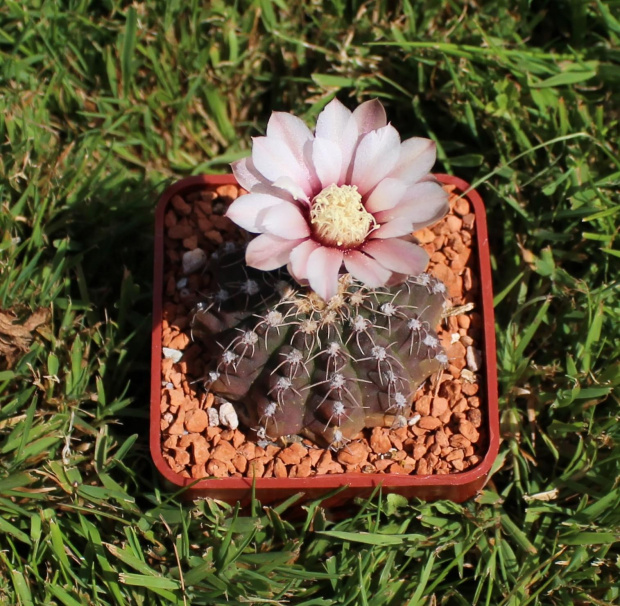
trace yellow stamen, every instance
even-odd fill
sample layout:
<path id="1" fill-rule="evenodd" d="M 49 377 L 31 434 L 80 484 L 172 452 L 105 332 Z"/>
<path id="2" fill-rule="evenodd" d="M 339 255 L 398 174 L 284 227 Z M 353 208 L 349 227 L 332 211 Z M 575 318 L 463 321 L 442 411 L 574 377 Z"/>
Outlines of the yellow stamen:
<path id="1" fill-rule="evenodd" d="M 324 189 L 314 198 L 310 214 L 310 220 L 317 236 L 324 243 L 333 246 L 350 248 L 362 244 L 370 231 L 376 228 L 377 224 L 372 214 L 366 211 L 361 202 L 362 197 L 358 192 L 356 186 L 343 185 L 339 186 L 332 184 Z"/>

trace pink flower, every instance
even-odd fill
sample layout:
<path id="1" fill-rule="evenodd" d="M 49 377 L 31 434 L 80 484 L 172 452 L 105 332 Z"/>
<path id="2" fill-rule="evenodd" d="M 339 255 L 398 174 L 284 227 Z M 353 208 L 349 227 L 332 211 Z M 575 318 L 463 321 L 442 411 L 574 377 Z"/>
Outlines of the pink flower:
<path id="1" fill-rule="evenodd" d="M 324 299 L 328 300 L 337 293 L 339 275 L 343 264 L 347 272 L 371 288 L 385 285 L 400 274 L 415 275 L 424 271 L 429 260 L 426 252 L 407 238 L 414 231 L 437 221 L 448 211 L 447 194 L 429 174 L 436 158 L 435 145 L 431 140 L 414 137 L 401 142 L 398 132 L 387 122 L 384 108 L 378 100 L 365 102 L 352 112 L 335 99 L 319 114 L 314 135 L 302 120 L 288 113 L 274 112 L 268 123 L 266 136 L 253 138 L 252 156 L 233 163 L 233 172 L 240 185 L 250 192 L 234 201 L 226 215 L 247 231 L 261 234 L 249 243 L 245 259 L 249 266 L 263 270 L 272 270 L 287 264 L 289 272 L 299 283 L 306 283 Z"/>

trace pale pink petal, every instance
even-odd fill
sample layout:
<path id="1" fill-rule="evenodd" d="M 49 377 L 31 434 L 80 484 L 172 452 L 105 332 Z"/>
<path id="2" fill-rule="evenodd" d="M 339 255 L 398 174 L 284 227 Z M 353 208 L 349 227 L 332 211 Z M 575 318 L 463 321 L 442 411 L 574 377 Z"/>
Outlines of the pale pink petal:
<path id="1" fill-rule="evenodd" d="M 340 148 L 342 156 L 342 163 L 340 177 L 338 185 L 350 184 L 350 176 L 353 170 L 353 164 L 355 153 L 360 137 L 356 120 L 351 117 L 341 137 L 337 142 Z"/>
<path id="2" fill-rule="evenodd" d="M 291 195 L 294 200 L 301 200 L 305 202 L 309 202 L 308 196 L 306 195 L 304 191 L 294 180 L 287 176 L 281 176 L 273 183 L 273 187 L 284 190 Z"/>
<path id="3" fill-rule="evenodd" d="M 347 108 L 335 97 L 331 102 L 328 103 L 318 116 L 315 132 L 315 136 L 325 139 L 336 141 L 340 139 L 344 133 L 345 129 L 352 114 L 352 112 Z"/>
<path id="4" fill-rule="evenodd" d="M 280 139 L 293 151 L 302 151 L 305 141 L 313 139 L 313 135 L 311 131 L 301 119 L 289 113 L 284 112 L 274 111 L 271 115 L 268 123 L 266 133 L 267 137 Z"/>
<path id="5" fill-rule="evenodd" d="M 320 181 L 313 163 L 314 137 L 312 140 L 306 142 L 303 151 L 305 164 L 308 169 L 310 182 L 313 190 L 312 196 L 318 194 L 322 189 Z"/>
<path id="6" fill-rule="evenodd" d="M 385 268 L 375 260 L 367 255 L 356 250 L 345 251 L 344 258 L 345 266 L 348 272 L 355 278 L 359 280 L 369 287 L 376 288 L 384 285 L 390 279 L 392 272 Z"/>
<path id="7" fill-rule="evenodd" d="M 304 238 L 310 235 L 310 229 L 306 220 L 299 208 L 293 203 L 284 202 L 278 205 L 270 207 L 261 216 L 262 220 L 260 224 L 260 228 L 262 232 L 271 234 L 289 240 Z"/>
<path id="8" fill-rule="evenodd" d="M 251 193 L 239 197 L 231 204 L 225 215 L 242 228 L 246 230 L 254 233 L 262 231 L 260 225 L 264 217 L 266 210 L 272 207 L 283 203 L 282 199 L 271 195 L 259 193 Z"/>
<path id="9" fill-rule="evenodd" d="M 383 106 L 376 98 L 365 102 L 358 106 L 353 112 L 353 116 L 357 122 L 359 133 L 362 134 L 387 126 L 387 118 L 385 110 Z"/>
<path id="10" fill-rule="evenodd" d="M 246 262 L 248 266 L 265 271 L 270 271 L 278 268 L 284 265 L 288 262 L 291 251 L 304 240 L 290 240 L 277 237 L 270 234 L 262 234 L 252 240 L 248 245 L 246 249 Z"/>
<path id="11" fill-rule="evenodd" d="M 380 181 L 368 197 L 364 205 L 367 211 L 374 213 L 392 208 L 398 204 L 405 194 L 407 187 L 406 183 L 397 179 L 387 178 Z"/>
<path id="12" fill-rule="evenodd" d="M 375 219 L 380 223 L 385 223 L 397 220 L 401 220 L 410 224 L 416 229 L 420 229 L 425 226 L 434 223 L 445 215 L 449 209 L 448 194 L 439 183 L 432 181 L 423 181 L 408 188 L 399 204 L 390 209 L 375 213 Z"/>
<path id="13" fill-rule="evenodd" d="M 415 244 L 399 239 L 391 239 L 387 240 L 370 240 L 363 245 L 362 250 L 369 255 L 373 257 L 383 266 L 392 271 L 409 275 L 415 275 L 424 271 L 428 265 L 429 257 L 425 250 Z"/>
<path id="14" fill-rule="evenodd" d="M 308 196 L 312 195 L 312 190 L 308 168 L 303 161 L 298 160 L 291 150 L 278 139 L 265 137 L 257 137 L 253 139 L 252 160 L 255 167 L 267 180 L 274 182 L 283 177 L 290 177 L 304 192 Z"/>
<path id="15" fill-rule="evenodd" d="M 259 183 L 253 186 L 251 192 L 253 194 L 262 194 L 271 196 L 280 199 L 281 201 L 294 202 L 294 200 L 292 196 L 289 192 L 282 188 L 276 187 L 269 182 L 264 183 Z"/>
<path id="16" fill-rule="evenodd" d="M 397 163 L 400 152 L 400 139 L 398 133 L 394 127 L 388 126 L 370 132 L 362 137 L 357 147 L 353 160 L 353 168 L 351 176 L 351 183 L 357 186 L 359 193 L 363 196 L 388 175 Z"/>
<path id="17" fill-rule="evenodd" d="M 335 181 L 339 185 L 344 184 L 348 175 L 352 157 L 360 135 L 357 122 L 350 111 L 339 100 L 335 99 L 330 102 L 318 116 L 315 134 L 317 138 L 327 140 L 336 144 L 340 150 L 341 162 L 341 168 L 339 177 Z"/>
<path id="18" fill-rule="evenodd" d="M 305 167 L 307 176 L 310 183 L 313 187 L 318 187 L 318 180 L 311 169 L 311 155 L 312 143 L 314 136 L 311 131 L 301 119 L 291 114 L 283 112 L 273 112 L 269 120 L 266 133 L 268 138 L 277 139 L 283 143 L 292 153 L 300 165 Z"/>
<path id="19" fill-rule="evenodd" d="M 268 185 L 269 183 L 255 168 L 251 157 L 247 157 L 230 164 L 238 184 L 249 192 L 257 185 Z"/>
<path id="20" fill-rule="evenodd" d="M 266 136 L 270 139 L 277 139 L 291 151 L 299 164 L 304 165 L 304 147 L 307 141 L 311 141 L 314 137 L 311 131 L 305 123 L 299 118 L 289 113 L 275 111 L 271 115 L 267 125 Z"/>
<path id="21" fill-rule="evenodd" d="M 338 277 L 343 258 L 343 252 L 339 249 L 320 246 L 309 255 L 307 263 L 307 278 L 312 289 L 321 297 L 327 302 L 338 292 Z"/>
<path id="22" fill-rule="evenodd" d="M 342 163 L 342 153 L 337 143 L 329 140 L 316 137 L 313 142 L 312 157 L 312 161 L 322 188 L 324 188 L 332 184 L 338 184 L 340 178 Z"/>
<path id="23" fill-rule="evenodd" d="M 382 239 L 399 237 L 411 234 L 413 230 L 412 222 L 402 219 L 396 219 L 383 224 L 369 234 L 368 239 Z"/>
<path id="24" fill-rule="evenodd" d="M 299 245 L 290 253 L 289 270 L 291 274 L 297 281 L 306 280 L 307 278 L 307 268 L 309 255 L 320 246 L 315 240 L 308 239 Z"/>
<path id="25" fill-rule="evenodd" d="M 400 156 L 398 162 L 391 172 L 389 176 L 405 181 L 408 184 L 412 184 L 418 181 L 428 173 L 435 163 L 436 157 L 436 145 L 432 140 L 418 137 L 413 137 L 402 142 L 400 148 Z"/>

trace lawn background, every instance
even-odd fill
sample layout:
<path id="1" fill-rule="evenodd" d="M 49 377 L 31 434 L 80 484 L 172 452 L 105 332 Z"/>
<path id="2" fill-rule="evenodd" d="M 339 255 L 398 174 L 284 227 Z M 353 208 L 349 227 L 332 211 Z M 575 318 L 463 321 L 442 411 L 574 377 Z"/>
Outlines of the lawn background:
<path id="1" fill-rule="evenodd" d="M 618 145 L 620 1 L 474 1 L 241 0 L 233 1 L 4 0 L 0 9 L 0 495 L 0 604 L 179 604 L 432 605 L 619 604 L 620 595 L 620 493 L 618 231 L 620 168 Z M 337 523 L 314 502 L 292 521 L 286 506 L 243 512 L 209 500 L 185 505 L 164 490 L 148 455 L 147 431 L 153 220 L 155 201 L 167 184 L 184 175 L 228 171 L 228 162 L 247 154 L 253 136 L 262 133 L 271 110 L 290 111 L 311 122 L 334 95 L 351 107 L 365 99 L 379 98 L 402 136 L 429 136 L 437 142 L 439 170 L 474 182 L 487 204 L 493 260 L 503 443 L 491 482 L 476 499 L 464 504 L 411 502 L 377 495 Z"/>

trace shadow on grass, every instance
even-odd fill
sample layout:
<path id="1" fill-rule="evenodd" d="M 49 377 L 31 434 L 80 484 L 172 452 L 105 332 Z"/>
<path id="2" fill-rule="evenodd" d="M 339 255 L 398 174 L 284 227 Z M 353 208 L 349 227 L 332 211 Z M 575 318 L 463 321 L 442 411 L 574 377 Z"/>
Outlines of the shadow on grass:
<path id="1" fill-rule="evenodd" d="M 95 418 L 113 440 L 120 444 L 135 433 L 139 437 L 124 462 L 132 471 L 138 486 L 144 481 L 148 484 L 152 468 L 148 451 L 148 421 L 152 300 L 154 212 L 159 196 L 168 183 L 125 172 L 87 182 L 67 206 L 46 229 L 49 240 L 68 239 L 70 254 L 79 259 L 72 276 L 71 296 L 77 309 L 83 308 L 83 322 L 90 340 L 90 358 L 94 365 L 88 388 L 93 404 L 85 402 L 79 407 Z"/>

